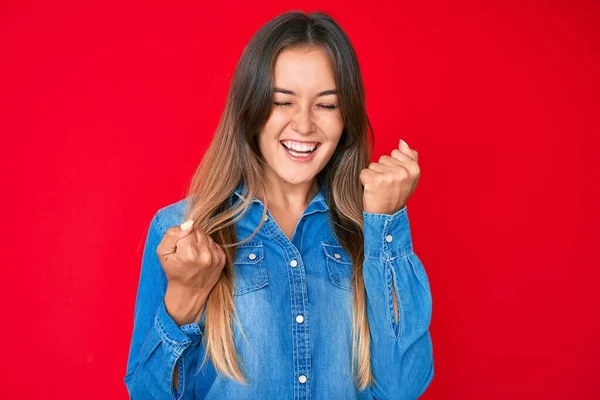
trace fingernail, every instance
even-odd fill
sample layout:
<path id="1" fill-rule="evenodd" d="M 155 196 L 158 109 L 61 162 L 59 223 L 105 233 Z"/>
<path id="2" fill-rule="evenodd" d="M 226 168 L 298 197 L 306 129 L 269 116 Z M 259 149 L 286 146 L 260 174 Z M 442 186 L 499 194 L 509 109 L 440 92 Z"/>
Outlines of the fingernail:
<path id="1" fill-rule="evenodd" d="M 181 224 L 180 227 L 183 231 L 190 229 L 193 225 L 193 221 L 194 220 L 190 219 Z"/>
<path id="2" fill-rule="evenodd" d="M 410 148 L 407 143 L 403 140 L 401 138 L 400 142 L 401 142 L 408 148 Z"/>

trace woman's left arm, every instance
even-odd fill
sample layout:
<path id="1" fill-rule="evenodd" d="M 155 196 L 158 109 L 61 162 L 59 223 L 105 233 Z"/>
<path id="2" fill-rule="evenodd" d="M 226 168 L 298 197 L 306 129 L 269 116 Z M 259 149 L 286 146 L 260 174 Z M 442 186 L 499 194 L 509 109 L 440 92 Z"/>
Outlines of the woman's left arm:
<path id="1" fill-rule="evenodd" d="M 420 259 L 414 252 L 406 206 L 393 214 L 382 214 L 363 211 L 365 257 L 363 265 L 363 272 L 367 301 L 367 311 L 371 337 L 371 363 L 375 381 L 371 391 L 377 400 L 406 399 L 416 399 L 426 390 L 434 375 L 433 347 L 429 329 L 432 312 L 432 298 L 428 278 Z M 397 316 L 394 307 L 394 294 L 397 301 Z"/>

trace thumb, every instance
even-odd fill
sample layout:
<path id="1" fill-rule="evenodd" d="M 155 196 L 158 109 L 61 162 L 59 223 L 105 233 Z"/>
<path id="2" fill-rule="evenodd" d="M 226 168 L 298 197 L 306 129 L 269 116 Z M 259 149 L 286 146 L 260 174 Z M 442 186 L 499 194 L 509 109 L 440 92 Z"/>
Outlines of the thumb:
<path id="1" fill-rule="evenodd" d="M 407 154 L 411 150 L 407 143 L 404 140 L 400 139 L 399 143 L 399 149 L 403 152 Z"/>
<path id="2" fill-rule="evenodd" d="M 195 231 L 192 228 L 193 224 L 193 220 L 189 219 L 191 220 L 186 221 L 178 226 L 176 225 L 168 228 L 163 237 L 157 248 L 157 253 L 166 260 L 169 255 L 175 253 L 177 250 L 177 245 L 178 241 L 188 236 Z"/>
<path id="3" fill-rule="evenodd" d="M 193 225 L 194 221 L 193 219 L 189 219 L 181 224 L 179 227 L 180 227 L 180 231 L 178 233 L 178 238 L 182 238 L 190 234 L 193 230 Z"/>

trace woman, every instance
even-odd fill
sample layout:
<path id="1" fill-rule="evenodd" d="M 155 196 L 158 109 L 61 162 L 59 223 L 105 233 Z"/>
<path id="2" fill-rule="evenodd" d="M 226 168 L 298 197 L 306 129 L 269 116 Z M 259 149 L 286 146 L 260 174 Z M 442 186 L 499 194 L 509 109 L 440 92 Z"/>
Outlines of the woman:
<path id="1" fill-rule="evenodd" d="M 389 154 L 369 164 L 372 148 L 372 130 L 367 117 L 362 80 L 354 50 L 341 28 L 327 14 L 293 11 L 269 21 L 249 41 L 236 68 L 221 121 L 195 175 L 186 198 L 159 210 L 152 219 L 145 245 L 135 309 L 135 319 L 125 382 L 133 399 L 415 399 L 427 388 L 434 374 L 430 326 L 432 306 L 429 282 L 422 264 L 413 250 L 406 204 L 419 179 L 418 153 L 403 142 Z"/>

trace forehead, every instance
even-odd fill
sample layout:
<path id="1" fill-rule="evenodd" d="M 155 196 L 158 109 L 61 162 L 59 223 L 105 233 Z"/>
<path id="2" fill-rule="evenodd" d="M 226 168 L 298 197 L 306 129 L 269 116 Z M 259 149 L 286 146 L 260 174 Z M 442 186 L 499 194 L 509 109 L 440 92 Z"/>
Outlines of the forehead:
<path id="1" fill-rule="evenodd" d="M 303 89 L 306 91 L 335 89 L 335 80 L 332 66 L 329 57 L 321 47 L 312 47 L 292 48 L 283 50 L 278 56 L 275 62 L 274 71 L 274 80 L 275 86 L 293 90 L 298 90 Z"/>

